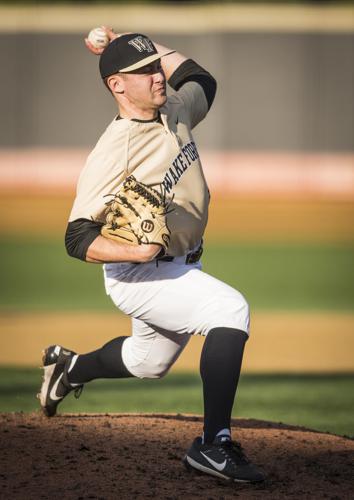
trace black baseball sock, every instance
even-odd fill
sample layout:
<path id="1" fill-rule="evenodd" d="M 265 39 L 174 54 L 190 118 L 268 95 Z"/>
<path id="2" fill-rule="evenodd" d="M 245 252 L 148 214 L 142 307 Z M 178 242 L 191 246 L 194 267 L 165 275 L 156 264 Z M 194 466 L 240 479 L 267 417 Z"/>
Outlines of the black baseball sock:
<path id="1" fill-rule="evenodd" d="M 98 378 L 122 378 L 133 377 L 124 364 L 121 355 L 122 345 L 127 336 L 121 336 L 110 341 L 101 348 L 88 354 L 79 355 L 75 364 L 68 374 L 69 382 L 75 384 L 82 384 Z"/>
<path id="2" fill-rule="evenodd" d="M 245 343 L 248 337 L 246 333 L 240 330 L 228 328 L 215 328 L 210 331 L 206 337 L 202 351 L 200 363 L 200 372 L 203 384 L 204 408 L 204 441 L 208 443 L 212 442 L 219 431 L 226 428 L 230 429 L 231 414 L 240 373 Z"/>

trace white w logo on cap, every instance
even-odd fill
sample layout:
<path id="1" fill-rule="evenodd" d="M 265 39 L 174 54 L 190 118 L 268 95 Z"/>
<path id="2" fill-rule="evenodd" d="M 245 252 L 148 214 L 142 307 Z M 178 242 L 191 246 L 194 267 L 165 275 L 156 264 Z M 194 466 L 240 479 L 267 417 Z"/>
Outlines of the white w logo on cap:
<path id="1" fill-rule="evenodd" d="M 154 48 L 151 41 L 147 38 L 140 36 L 138 36 L 128 42 L 128 44 L 132 45 L 135 48 L 140 52 L 146 51 L 150 53 L 150 52 L 154 52 Z"/>

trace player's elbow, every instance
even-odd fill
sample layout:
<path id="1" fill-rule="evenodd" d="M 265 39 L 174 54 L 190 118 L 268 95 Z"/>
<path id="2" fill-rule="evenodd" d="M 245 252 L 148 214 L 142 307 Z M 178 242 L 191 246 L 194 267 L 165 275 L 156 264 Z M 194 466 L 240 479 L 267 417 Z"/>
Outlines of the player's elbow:
<path id="1" fill-rule="evenodd" d="M 82 244 L 80 246 L 80 239 L 76 237 L 77 238 L 73 237 L 72 231 L 72 227 L 70 227 L 70 223 L 69 222 L 65 235 L 65 246 L 67 254 L 71 257 L 84 261 L 86 260 L 86 253 L 83 249 Z"/>
<path id="2" fill-rule="evenodd" d="M 86 257 L 88 249 L 91 244 L 97 237 L 100 233 L 100 229 L 101 225 L 94 223 L 85 219 L 79 219 L 72 222 L 69 222 L 67 228 L 65 235 L 65 246 L 67 253 L 70 257 L 76 258 L 85 262 L 87 261 Z"/>
<path id="3" fill-rule="evenodd" d="M 209 83 L 207 91 L 205 91 L 206 97 L 208 104 L 208 109 L 209 111 L 215 99 L 217 88 L 217 82 L 210 74 L 209 79 Z"/>

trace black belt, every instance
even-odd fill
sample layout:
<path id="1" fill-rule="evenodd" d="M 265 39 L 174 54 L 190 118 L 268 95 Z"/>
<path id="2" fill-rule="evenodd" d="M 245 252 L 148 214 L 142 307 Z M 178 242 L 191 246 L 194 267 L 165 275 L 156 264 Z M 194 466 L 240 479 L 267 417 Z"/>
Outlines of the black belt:
<path id="1" fill-rule="evenodd" d="M 203 252 L 203 245 L 201 244 L 198 248 L 198 249 L 194 251 L 187 254 L 185 258 L 185 263 L 188 264 L 193 264 L 199 261 L 201 256 Z M 158 257 L 157 256 L 156 261 L 172 262 L 177 257 L 173 256 L 171 256 L 165 255 L 167 256 Z"/>

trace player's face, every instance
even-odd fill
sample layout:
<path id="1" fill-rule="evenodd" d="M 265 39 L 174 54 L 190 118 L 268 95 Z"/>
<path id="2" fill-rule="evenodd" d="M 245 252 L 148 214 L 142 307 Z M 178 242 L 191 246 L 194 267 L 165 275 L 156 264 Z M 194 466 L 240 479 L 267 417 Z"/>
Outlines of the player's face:
<path id="1" fill-rule="evenodd" d="M 132 72 L 124 74 L 125 87 L 124 92 L 125 97 L 136 107 L 143 110 L 158 109 L 166 102 L 166 81 L 160 60 L 157 60 L 152 63 Z"/>

